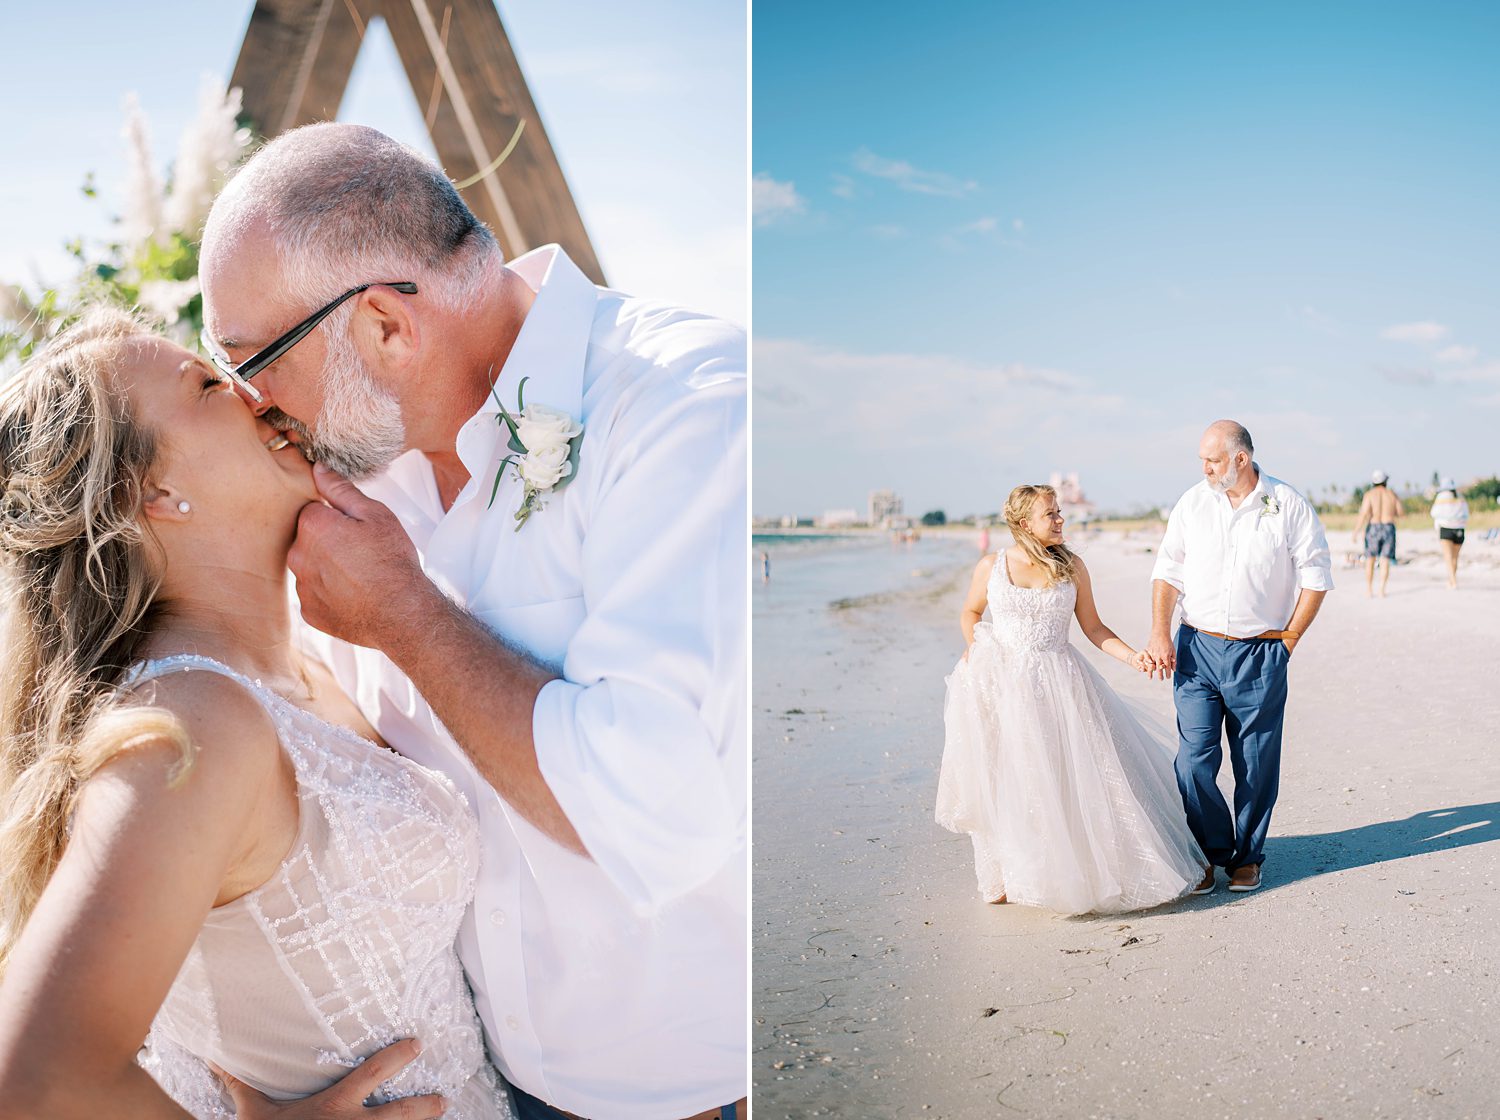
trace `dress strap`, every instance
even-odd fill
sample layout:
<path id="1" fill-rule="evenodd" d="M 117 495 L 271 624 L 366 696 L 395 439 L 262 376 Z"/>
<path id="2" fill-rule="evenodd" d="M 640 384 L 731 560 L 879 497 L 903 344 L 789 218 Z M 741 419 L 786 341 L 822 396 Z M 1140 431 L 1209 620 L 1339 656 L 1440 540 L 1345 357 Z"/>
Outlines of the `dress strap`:
<path id="1" fill-rule="evenodd" d="M 233 680 L 255 696 L 266 707 L 267 690 L 257 681 L 251 679 L 213 658 L 193 653 L 180 653 L 157 659 L 139 662 L 129 668 L 122 682 L 122 687 L 128 688 L 178 672 L 209 671 Z"/>

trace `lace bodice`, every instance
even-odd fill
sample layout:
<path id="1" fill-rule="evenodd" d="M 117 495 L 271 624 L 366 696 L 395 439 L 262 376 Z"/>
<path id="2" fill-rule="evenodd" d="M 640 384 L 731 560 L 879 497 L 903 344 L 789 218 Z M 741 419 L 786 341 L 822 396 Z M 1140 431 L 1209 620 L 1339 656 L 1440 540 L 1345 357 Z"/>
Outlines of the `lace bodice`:
<path id="1" fill-rule="evenodd" d="M 508 1093 L 486 1058 L 480 1023 L 454 947 L 459 924 L 472 896 L 479 858 L 478 827 L 470 806 L 449 780 L 295 706 L 267 688 L 206 657 L 180 655 L 137 666 L 131 684 L 179 671 L 208 670 L 235 680 L 255 696 L 269 713 L 298 780 L 299 822 L 295 841 L 277 872 L 264 885 L 210 912 L 152 1027 L 139 1061 L 171 1096 L 198 1119 L 233 1116 L 232 1104 L 206 1066 L 205 1058 L 270 1096 L 296 1097 L 322 1090 L 379 1049 L 402 1038 L 418 1037 L 424 1046 L 419 1058 L 382 1085 L 374 1101 L 438 1092 L 451 1102 L 447 1117 L 475 1120 L 512 1117 Z"/>
<path id="2" fill-rule="evenodd" d="M 1066 647 L 1076 601 L 1076 586 L 1070 580 L 1041 590 L 1016 586 L 1010 581 L 1006 551 L 1002 550 L 997 554 L 988 585 L 991 636 L 1001 645 L 1011 651 L 1030 653 L 1061 650 Z"/>

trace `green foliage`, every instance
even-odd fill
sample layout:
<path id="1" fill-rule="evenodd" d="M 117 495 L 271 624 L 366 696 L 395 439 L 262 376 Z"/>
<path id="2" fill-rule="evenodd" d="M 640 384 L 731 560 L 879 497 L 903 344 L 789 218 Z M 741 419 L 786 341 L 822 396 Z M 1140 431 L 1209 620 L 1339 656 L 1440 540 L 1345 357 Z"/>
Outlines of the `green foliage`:
<path id="1" fill-rule="evenodd" d="M 926 512 L 921 519 L 921 524 L 925 526 L 938 526 L 945 525 L 947 521 L 945 512 L 941 510 Z"/>
<path id="2" fill-rule="evenodd" d="M 1480 480 L 1468 487 L 1460 487 L 1460 492 L 1468 502 L 1472 512 L 1481 512 L 1500 508 L 1500 476 Z M 1357 514 L 1365 494 L 1372 488 L 1366 484 L 1353 487 L 1346 501 L 1327 500 L 1316 502 L 1315 507 L 1320 514 Z M 1438 477 L 1435 472 L 1433 486 L 1426 492 L 1410 493 L 1399 496 L 1405 514 L 1428 514 L 1432 505 L 1431 493 L 1436 490 Z M 1330 492 L 1337 490 L 1336 486 L 1328 488 Z"/>
<path id="3" fill-rule="evenodd" d="M 202 328 L 202 302 L 197 279 L 199 258 L 197 241 L 212 198 L 252 142 L 252 134 L 237 121 L 241 97 L 208 79 L 200 92 L 199 116 L 184 135 L 171 181 L 163 184 L 155 174 L 143 117 L 133 102 L 126 116 L 131 168 L 127 190 L 127 218 L 114 217 L 112 236 L 99 244 L 76 236 L 64 242 L 64 249 L 77 265 L 75 275 L 59 286 L 33 293 L 19 286 L 0 284 L 0 377 L 77 319 L 91 305 L 103 303 L 137 310 L 176 341 L 191 347 Z M 101 201 L 93 171 L 79 188 L 86 199 Z"/>

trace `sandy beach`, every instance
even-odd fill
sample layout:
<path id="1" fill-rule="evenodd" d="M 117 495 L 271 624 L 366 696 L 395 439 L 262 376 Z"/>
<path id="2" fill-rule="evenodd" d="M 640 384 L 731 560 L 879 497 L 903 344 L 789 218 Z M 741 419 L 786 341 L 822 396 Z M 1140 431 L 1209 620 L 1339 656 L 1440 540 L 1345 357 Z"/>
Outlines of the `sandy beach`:
<path id="1" fill-rule="evenodd" d="M 909 546 L 874 538 L 770 545 L 773 580 L 757 585 L 754 604 L 754 1103 L 760 1119 L 907 1117 L 1479 1118 L 1500 1115 L 1500 1085 L 1494 1074 L 1500 1025 L 1500 712 L 1500 543 L 1471 540 L 1464 550 L 1458 593 L 1445 589 L 1434 532 L 1405 528 L 1388 599 L 1365 599 L 1363 570 L 1343 567 L 1349 533 L 1331 533 L 1337 587 L 1293 659 L 1280 793 L 1259 893 L 1212 895 L 1133 915 L 1074 919 L 977 899 L 969 841 L 936 826 L 932 809 L 943 742 L 943 680 L 962 648 L 956 616 L 977 551 L 972 534 L 929 535 Z M 1135 646 L 1146 637 L 1154 534 L 1105 533 L 1074 542 L 1089 562 L 1103 619 Z M 1172 720 L 1170 685 L 1145 679 L 1090 647 L 1074 626 L 1073 638 L 1116 689 Z"/>

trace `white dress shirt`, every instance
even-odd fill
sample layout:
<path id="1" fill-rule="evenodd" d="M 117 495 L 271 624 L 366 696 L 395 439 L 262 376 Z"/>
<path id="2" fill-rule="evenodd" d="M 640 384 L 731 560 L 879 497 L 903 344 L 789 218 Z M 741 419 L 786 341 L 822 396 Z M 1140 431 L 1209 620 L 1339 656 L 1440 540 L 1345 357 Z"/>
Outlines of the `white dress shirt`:
<path id="1" fill-rule="evenodd" d="M 510 468 L 488 504 L 506 442 L 493 399 L 461 428 L 456 450 L 472 477 L 445 514 L 426 457 L 410 451 L 362 489 L 398 515 L 435 583 L 499 635 L 561 671 L 536 699 L 532 729 L 541 772 L 594 859 L 572 854 L 530 825 L 489 787 L 411 684 L 384 655 L 313 634 L 311 643 L 392 747 L 453 777 L 477 807 L 485 845 L 476 896 L 458 942 L 495 1063 L 512 1083 L 560 1108 L 597 1120 L 656 1120 L 689 1115 L 745 1096 L 747 1039 L 747 674 L 748 556 L 745 334 L 731 324 L 594 286 L 557 246 L 547 246 L 508 264 L 538 293 L 495 387 L 514 415 L 517 383 L 526 375 L 525 400 L 564 410 L 584 424 L 577 475 L 517 531 L 513 518 L 523 487 Z"/>
<path id="2" fill-rule="evenodd" d="M 1287 627 L 1301 589 L 1328 591 L 1333 589 L 1330 553 L 1323 527 L 1312 505 L 1291 486 L 1258 470 L 1258 483 L 1236 510 L 1225 495 L 1202 481 L 1185 493 L 1171 512 L 1153 571 L 1153 579 L 1162 580 L 1178 588 L 1183 621 L 1196 628 L 1241 638 Z"/>

